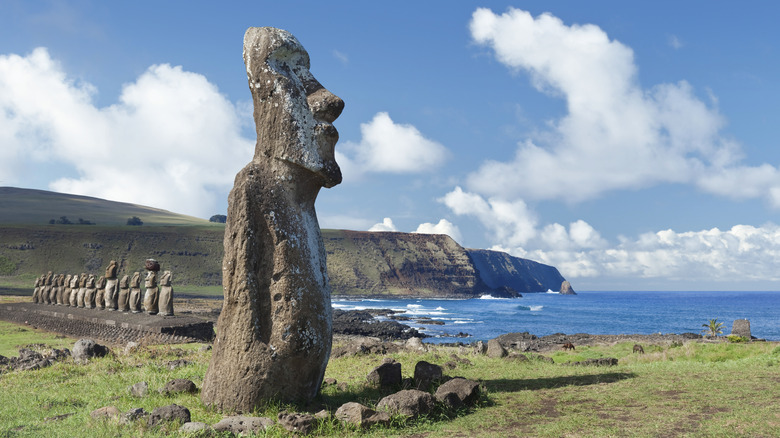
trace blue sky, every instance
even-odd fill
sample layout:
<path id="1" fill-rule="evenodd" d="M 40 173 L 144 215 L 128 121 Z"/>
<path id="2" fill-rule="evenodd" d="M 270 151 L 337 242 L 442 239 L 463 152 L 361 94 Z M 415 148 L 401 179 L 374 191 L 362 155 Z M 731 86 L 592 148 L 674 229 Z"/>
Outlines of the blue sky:
<path id="1" fill-rule="evenodd" d="M 776 2 L 754 2 L 749 9 L 727 2 L 520 1 L 516 2 L 228 2 L 3 2 L 0 14 L 0 185 L 55 190 L 149 205 L 206 218 L 226 211 L 226 198 L 236 172 L 252 158 L 254 135 L 250 97 L 241 55 L 243 33 L 249 26 L 273 26 L 291 31 L 309 52 L 315 77 L 347 104 L 335 125 L 339 131 L 338 158 L 345 176 L 343 184 L 321 192 L 316 206 L 322 227 L 448 233 L 465 247 L 492 248 L 553 265 L 580 290 L 775 290 L 780 279 L 780 150 L 775 147 L 780 95 Z"/>

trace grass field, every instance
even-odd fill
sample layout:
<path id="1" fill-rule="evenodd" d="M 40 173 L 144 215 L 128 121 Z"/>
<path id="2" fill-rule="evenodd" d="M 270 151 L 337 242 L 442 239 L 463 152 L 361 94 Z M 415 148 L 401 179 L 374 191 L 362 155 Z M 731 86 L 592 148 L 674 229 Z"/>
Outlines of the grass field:
<path id="1" fill-rule="evenodd" d="M 574 352 L 554 352 L 556 365 L 538 360 L 522 361 L 490 358 L 453 347 L 440 347 L 426 353 L 401 352 L 389 355 L 402 363 L 404 376 L 410 376 L 419 359 L 443 365 L 453 353 L 472 362 L 445 373 L 481 381 L 485 393 L 477 407 L 451 414 L 441 410 L 426 418 L 409 423 L 396 418 L 390 426 L 362 432 L 331 419 L 320 424 L 314 436 L 516 437 L 658 437 L 761 437 L 780 436 L 780 413 L 777 396 L 780 391 L 780 347 L 774 343 L 691 343 L 645 347 L 646 355 L 633 355 L 629 343 L 579 348 Z M 196 395 L 163 396 L 155 391 L 172 378 L 188 378 L 201 387 L 211 352 L 200 351 L 200 343 L 181 346 L 148 346 L 126 355 L 119 346 L 109 356 L 79 366 L 69 359 L 44 369 L 0 374 L 0 437 L 47 436 L 119 437 L 124 436 L 180 436 L 175 427 L 148 430 L 143 421 L 128 425 L 90 419 L 90 412 L 103 406 L 116 406 L 122 412 L 141 407 L 150 412 L 156 407 L 174 403 L 188 407 L 194 420 L 214 424 L 223 416 L 204 407 Z M 358 401 L 372 408 L 384 394 L 365 385 L 365 376 L 383 360 L 381 356 L 367 355 L 332 359 L 325 374 L 347 384 L 345 388 L 325 387 L 318 401 L 332 412 L 346 401 Z M 38 350 L 72 344 L 76 340 L 63 338 L 0 321 L 0 354 L 7 355 L 21 346 L 32 345 Z M 562 362 L 594 357 L 617 357 L 620 362 L 615 368 L 566 366 Z M 143 380 L 149 383 L 150 395 L 140 399 L 131 396 L 128 387 Z M 295 406 L 272 404 L 255 414 L 274 418 L 281 409 L 299 409 Z M 188 359 L 191 364 L 171 371 L 164 365 L 172 359 Z M 287 432 L 275 426 L 265 436 L 290 436 Z"/>

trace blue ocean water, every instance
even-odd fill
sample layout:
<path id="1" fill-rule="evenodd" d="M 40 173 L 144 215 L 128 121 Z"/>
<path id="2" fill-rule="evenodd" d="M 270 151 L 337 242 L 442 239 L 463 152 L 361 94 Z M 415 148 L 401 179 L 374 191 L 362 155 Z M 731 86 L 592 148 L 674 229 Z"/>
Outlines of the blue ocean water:
<path id="1" fill-rule="evenodd" d="M 532 293 L 516 299 L 499 299 L 484 297 L 479 299 L 455 300 L 404 299 L 386 300 L 333 300 L 333 307 L 346 310 L 373 308 L 389 308 L 413 317 L 426 316 L 439 321 L 445 321 L 445 325 L 428 325 L 407 321 L 403 322 L 431 336 L 425 342 L 446 342 L 487 340 L 508 332 L 529 332 L 538 336 L 560 333 L 573 334 L 578 333 L 601 334 L 701 333 L 702 325 L 714 318 L 724 323 L 723 334 L 730 334 L 734 319 L 750 319 L 752 335 L 763 339 L 780 341 L 780 292 L 611 292 L 580 292 L 576 295 L 562 295 L 555 293 Z M 460 332 L 469 333 L 469 338 L 452 338 Z"/>

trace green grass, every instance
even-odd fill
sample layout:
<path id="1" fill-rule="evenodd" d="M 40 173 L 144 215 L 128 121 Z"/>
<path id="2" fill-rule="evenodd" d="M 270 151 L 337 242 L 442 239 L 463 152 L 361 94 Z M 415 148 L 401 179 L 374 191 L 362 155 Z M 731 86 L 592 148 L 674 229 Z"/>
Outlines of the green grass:
<path id="1" fill-rule="evenodd" d="M 633 355 L 630 342 L 610 346 L 578 347 L 577 352 L 556 352 L 551 355 L 559 362 L 599 357 L 617 357 L 620 365 L 610 368 L 566 366 L 533 360 L 522 361 L 481 357 L 453 347 L 440 347 L 428 353 L 401 352 L 388 355 L 401 362 L 404 376 L 410 376 L 418 360 L 444 364 L 454 352 L 472 362 L 445 373 L 479 380 L 486 391 L 477 406 L 453 414 L 441 410 L 412 423 L 396 418 L 390 426 L 362 432 L 333 420 L 321 422 L 314 436 L 347 436 L 494 437 L 498 436 L 583 437 L 625 436 L 640 437 L 665 436 L 780 436 L 780 417 L 776 409 L 776 395 L 780 389 L 780 347 L 774 343 L 688 343 L 677 347 L 645 345 L 646 355 Z M 190 378 L 200 388 L 211 353 L 199 351 L 200 343 L 183 346 L 148 346 L 128 355 L 118 348 L 107 357 L 80 366 L 68 360 L 40 370 L 0 374 L 0 437 L 43 436 L 179 436 L 175 430 L 147 430 L 143 422 L 127 425 L 90 419 L 90 411 L 111 404 L 123 412 L 139 406 L 150 412 L 156 407 L 174 403 L 189 407 L 193 420 L 214 424 L 223 416 L 203 406 L 197 395 L 162 396 L 155 391 L 172 378 Z M 387 393 L 365 385 L 365 375 L 382 361 L 382 356 L 369 355 L 332 359 L 325 374 L 347 384 L 345 388 L 326 386 L 318 400 L 332 411 L 346 401 L 357 401 L 372 407 Z M 3 322 L 0 326 L 0 355 L 20 345 L 74 342 Z M 141 380 L 150 383 L 150 396 L 140 399 L 131 397 L 127 388 Z M 301 410 L 293 405 L 270 404 L 254 414 L 273 418 L 282 409 Z M 180 357 L 194 362 L 190 365 L 171 371 L 164 364 Z M 290 436 L 275 426 L 266 436 Z"/>

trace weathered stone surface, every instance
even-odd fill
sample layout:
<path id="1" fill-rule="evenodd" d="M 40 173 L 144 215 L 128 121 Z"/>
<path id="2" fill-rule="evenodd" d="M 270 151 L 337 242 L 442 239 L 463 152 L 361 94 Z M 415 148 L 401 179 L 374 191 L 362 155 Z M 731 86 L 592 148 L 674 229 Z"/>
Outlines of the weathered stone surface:
<path id="1" fill-rule="evenodd" d="M 310 401 L 319 390 L 331 349 L 332 318 L 325 252 L 314 207 L 315 198 L 322 187 L 331 187 L 341 182 L 341 172 L 335 160 L 334 147 L 339 135 L 332 124 L 343 108 L 343 101 L 323 88 L 310 73 L 308 55 L 295 37 L 283 30 L 271 28 L 249 28 L 244 37 L 244 58 L 253 99 L 257 139 L 253 160 L 238 173 L 229 197 L 224 245 L 223 270 L 224 304 L 218 321 L 214 352 L 203 384 L 202 401 L 220 410 L 248 412 L 269 398 L 300 401 Z"/>
<path id="2" fill-rule="evenodd" d="M 130 311 L 129 299 L 130 297 L 129 275 L 124 275 L 119 283 L 119 292 L 117 298 L 117 307 L 119 311 L 126 312 Z"/>
<path id="3" fill-rule="evenodd" d="M 290 413 L 283 411 L 277 415 L 278 424 L 280 425 L 290 432 L 306 435 L 310 433 L 318 420 L 313 416 L 308 414 L 296 413 Z"/>
<path id="4" fill-rule="evenodd" d="M 486 353 L 488 357 L 495 358 L 501 358 L 506 356 L 507 352 L 506 350 L 497 339 L 490 339 L 487 344 L 487 349 Z"/>
<path id="5" fill-rule="evenodd" d="M 482 341 L 478 341 L 474 343 L 473 347 L 473 351 L 474 353 L 479 355 L 486 354 L 487 350 L 487 345 Z"/>
<path id="6" fill-rule="evenodd" d="M 409 390 L 403 390 L 385 397 L 380 400 L 377 406 L 377 411 L 385 411 L 392 415 L 398 414 L 413 418 L 430 413 L 433 409 L 435 405 L 434 398 L 430 393 L 418 390 L 413 389 Z"/>
<path id="7" fill-rule="evenodd" d="M 427 347 L 423 344 L 421 338 L 417 337 L 413 337 L 408 339 L 405 343 L 405 347 L 408 349 L 416 351 L 427 351 Z"/>
<path id="8" fill-rule="evenodd" d="M 90 416 L 94 419 L 118 419 L 121 413 L 117 407 L 113 406 L 106 406 L 108 407 L 103 407 L 95 410 L 90 413 Z"/>
<path id="9" fill-rule="evenodd" d="M 143 307 L 146 312 L 151 315 L 156 315 L 158 312 L 158 307 L 159 289 L 157 285 L 157 276 L 156 271 L 149 270 L 145 278 L 145 291 L 143 299 Z"/>
<path id="10" fill-rule="evenodd" d="M 149 387 L 147 382 L 140 382 L 135 384 L 130 387 L 130 393 L 135 397 L 140 397 L 138 398 L 145 397 L 149 392 Z"/>
<path id="11" fill-rule="evenodd" d="M 733 324 L 731 334 L 747 338 L 747 339 L 751 339 L 752 336 L 750 324 L 750 321 L 746 319 L 736 319 Z"/>
<path id="12" fill-rule="evenodd" d="M 435 398 L 449 407 L 455 409 L 463 405 L 469 406 L 474 404 L 478 400 L 480 393 L 479 384 L 473 381 L 461 378 L 453 378 L 438 387 L 435 393 Z"/>
<path id="13" fill-rule="evenodd" d="M 130 424 L 137 420 L 148 417 L 150 414 L 142 408 L 134 408 L 123 414 L 120 418 L 120 423 L 125 424 Z"/>
<path id="14" fill-rule="evenodd" d="M 369 383 L 383 387 L 388 387 L 398 385 L 401 383 L 401 374 L 402 376 L 401 364 L 393 361 L 394 362 L 386 362 L 373 369 L 367 376 L 367 379 Z"/>
<path id="15" fill-rule="evenodd" d="M 190 412 L 186 407 L 174 404 L 171 405 L 155 408 L 152 412 L 147 421 L 148 427 L 154 427 L 164 422 L 177 421 L 177 420 L 183 424 L 191 421 L 191 417 Z"/>
<path id="16" fill-rule="evenodd" d="M 160 393 L 165 395 L 181 393 L 193 393 L 197 392 L 197 387 L 194 382 L 188 379 L 174 379 L 167 382 L 164 387 L 160 389 Z"/>
<path id="17" fill-rule="evenodd" d="M 422 390 L 427 390 L 433 383 L 442 379 L 443 374 L 441 366 L 424 361 L 420 361 L 416 363 L 414 371 L 414 379 L 416 388 Z"/>
<path id="18" fill-rule="evenodd" d="M 141 272 L 135 272 L 132 277 L 130 281 L 130 294 L 128 299 L 129 303 L 128 303 L 130 310 L 134 313 L 141 313 L 142 295 L 140 286 L 141 278 Z"/>
<path id="19" fill-rule="evenodd" d="M 198 434 L 198 436 L 210 436 L 214 434 L 213 428 L 207 424 L 202 422 L 186 422 L 179 428 L 179 432 L 187 434 Z"/>
<path id="20" fill-rule="evenodd" d="M 235 434 L 250 434 L 252 433 L 259 434 L 275 424 L 274 420 L 264 417 L 236 416 L 232 416 L 224 418 L 213 426 L 213 429 L 218 432 L 229 432 Z"/>
<path id="21" fill-rule="evenodd" d="M 360 426 L 364 428 L 368 428 L 376 424 L 388 424 L 390 420 L 390 416 L 386 411 L 377 412 L 359 403 L 353 402 L 349 402 L 339 407 L 334 415 L 340 421 Z"/>
<path id="22" fill-rule="evenodd" d="M 571 295 L 576 295 L 576 294 L 571 285 L 569 281 L 563 281 L 561 285 L 560 292 L 560 294 Z"/>
<path id="23" fill-rule="evenodd" d="M 171 271 L 165 270 L 160 280 L 160 289 L 158 302 L 159 304 L 159 314 L 163 316 L 170 316 L 174 315 L 173 304 L 173 298 L 172 275 Z"/>
<path id="24" fill-rule="evenodd" d="M 77 363 L 85 363 L 95 357 L 102 357 L 108 354 L 109 350 L 108 348 L 102 345 L 98 344 L 92 339 L 81 339 L 75 343 L 72 352 L 72 356 Z"/>

